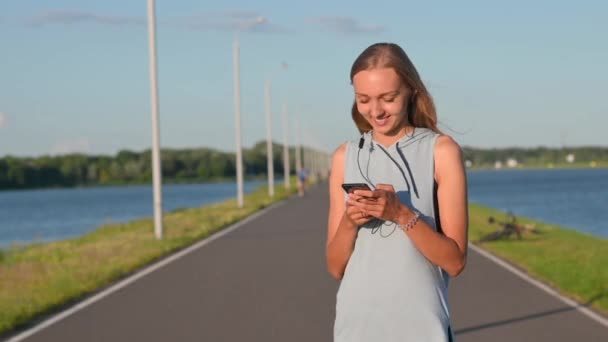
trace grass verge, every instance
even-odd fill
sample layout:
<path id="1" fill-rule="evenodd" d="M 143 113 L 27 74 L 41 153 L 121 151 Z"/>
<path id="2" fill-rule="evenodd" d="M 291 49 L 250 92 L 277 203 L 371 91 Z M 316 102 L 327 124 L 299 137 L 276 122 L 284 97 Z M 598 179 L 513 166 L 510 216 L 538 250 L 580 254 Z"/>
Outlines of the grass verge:
<path id="1" fill-rule="evenodd" d="M 25 324 L 40 314 L 54 310 L 110 284 L 149 263 L 206 237 L 213 233 L 234 223 L 273 203 L 281 200 L 296 192 L 295 185 L 289 190 L 285 190 L 282 185 L 276 185 L 274 199 L 267 196 L 267 187 L 262 187 L 253 193 L 246 195 L 244 207 L 239 209 L 235 199 L 202 207 L 177 210 L 164 215 L 164 238 L 160 241 L 155 238 L 152 218 L 138 220 L 120 224 L 107 225 L 76 239 L 14 247 L 0 252 L 0 334 L 13 330 Z"/>
<path id="2" fill-rule="evenodd" d="M 469 239 L 477 245 L 507 260 L 528 272 L 532 276 L 548 284 L 564 295 L 586 304 L 608 315 L 608 256 L 608 240 L 591 236 L 586 234 L 518 216 L 518 223 L 533 224 L 540 234 L 524 233 L 520 241 L 515 237 L 488 242 L 478 243 L 479 239 L 484 235 L 500 229 L 497 225 L 489 225 L 487 221 L 488 217 L 492 216 L 501 220 L 505 217 L 505 213 L 479 205 L 470 204 L 470 224 Z"/>

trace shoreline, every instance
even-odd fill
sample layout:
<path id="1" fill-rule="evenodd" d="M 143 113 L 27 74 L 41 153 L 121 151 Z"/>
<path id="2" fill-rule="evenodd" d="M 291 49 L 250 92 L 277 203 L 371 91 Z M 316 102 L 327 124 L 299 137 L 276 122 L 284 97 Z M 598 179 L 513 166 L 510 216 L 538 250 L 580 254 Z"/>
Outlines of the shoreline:
<path id="1" fill-rule="evenodd" d="M 480 238 L 499 230 L 498 225 L 490 225 L 487 220 L 488 216 L 499 217 L 504 217 L 505 212 L 470 202 L 469 209 L 469 242 L 522 270 L 535 279 L 552 288 L 557 292 L 581 304 L 592 308 L 604 315 L 608 315 L 608 298 L 602 294 L 608 292 L 608 271 L 601 271 L 606 269 L 604 265 L 608 264 L 608 239 L 600 237 L 576 230 L 532 219 L 522 216 L 517 216 L 517 223 L 524 225 L 533 225 L 538 234 L 531 231 L 523 232 L 521 241 L 514 236 L 493 241 L 479 242 Z"/>
<path id="2" fill-rule="evenodd" d="M 151 181 L 145 182 L 114 182 L 99 184 L 85 184 L 70 186 L 59 186 L 37 187 L 9 188 L 0 188 L 0 192 L 17 192 L 21 191 L 44 190 L 78 189 L 113 187 L 144 186 L 152 186 Z M 205 184 L 214 184 L 234 182 L 236 185 L 236 178 L 216 178 L 218 179 L 194 180 L 187 179 L 181 180 L 163 180 L 163 185 L 173 185 L 192 184 L 196 185 Z M 266 176 L 264 175 L 260 177 L 245 177 L 243 181 L 245 182 L 256 181 L 266 181 Z M 274 182 L 282 181 L 283 178 L 276 178 Z"/>
<path id="3" fill-rule="evenodd" d="M 529 224 L 533 222 L 540 225 L 546 225 L 558 228 L 558 229 L 575 232 L 581 234 L 590 238 L 604 240 L 608 240 L 608 236 L 605 237 L 593 234 L 587 231 L 582 230 L 567 226 L 559 225 L 561 224 L 545 221 L 543 219 L 530 217 L 523 215 L 514 215 L 519 219 L 525 220 L 525 222 L 529 222 Z M 476 206 L 491 209 L 499 213 L 500 214 L 495 215 L 501 218 L 506 216 L 507 212 L 485 205 L 485 204 L 469 200 L 469 209 L 472 206 Z"/>
<path id="4" fill-rule="evenodd" d="M 534 166 L 528 166 L 506 167 L 496 168 L 492 166 L 482 167 L 470 167 L 466 168 L 466 171 L 514 171 L 537 170 L 541 171 L 558 170 L 587 170 L 608 169 L 608 163 L 604 163 L 597 166 L 573 165 L 574 166 L 564 165 L 560 165 L 552 167 Z"/>

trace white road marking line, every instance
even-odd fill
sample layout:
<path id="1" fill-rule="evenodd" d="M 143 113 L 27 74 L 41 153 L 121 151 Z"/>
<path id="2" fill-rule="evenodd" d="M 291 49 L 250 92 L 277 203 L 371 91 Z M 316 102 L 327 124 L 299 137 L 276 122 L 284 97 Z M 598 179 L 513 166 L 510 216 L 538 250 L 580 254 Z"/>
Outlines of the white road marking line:
<path id="1" fill-rule="evenodd" d="M 569 306 L 606 327 L 608 327 L 608 319 L 585 307 L 584 305 L 562 295 L 547 285 L 533 278 L 494 255 L 469 242 L 469 248 L 473 249 L 476 252 L 489 259 L 524 280 L 540 289 L 546 293 L 563 302 Z"/>
<path id="2" fill-rule="evenodd" d="M 89 298 L 66 310 L 56 314 L 33 327 L 18 334 L 10 338 L 5 342 L 19 342 L 56 323 L 87 307 L 136 281 L 150 273 L 155 271 L 171 263 L 229 233 L 241 227 L 249 222 L 286 203 L 286 199 L 259 211 L 232 225 L 219 231 L 187 248 L 145 268 L 138 272 L 122 280 L 105 290 Z"/>

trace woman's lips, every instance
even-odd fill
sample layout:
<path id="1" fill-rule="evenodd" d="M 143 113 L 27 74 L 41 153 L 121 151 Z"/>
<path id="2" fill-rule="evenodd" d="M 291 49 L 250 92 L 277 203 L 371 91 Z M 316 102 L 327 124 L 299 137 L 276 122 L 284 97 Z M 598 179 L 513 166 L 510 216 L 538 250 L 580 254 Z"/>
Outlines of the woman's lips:
<path id="1" fill-rule="evenodd" d="M 381 118 L 374 118 L 373 121 L 376 126 L 380 127 L 385 126 L 388 122 L 388 118 L 391 116 L 385 116 L 380 119 Z"/>

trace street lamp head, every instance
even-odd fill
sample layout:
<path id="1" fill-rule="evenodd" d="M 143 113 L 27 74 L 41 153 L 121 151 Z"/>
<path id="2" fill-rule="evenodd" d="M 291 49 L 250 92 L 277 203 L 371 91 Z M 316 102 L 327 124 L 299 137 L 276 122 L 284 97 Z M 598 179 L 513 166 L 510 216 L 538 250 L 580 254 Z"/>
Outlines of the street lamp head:
<path id="1" fill-rule="evenodd" d="M 246 31 L 258 25 L 263 24 L 267 22 L 267 18 L 266 18 L 262 16 L 259 16 L 252 19 L 242 22 L 238 25 L 237 31 Z"/>
<path id="2" fill-rule="evenodd" d="M 260 24 L 268 22 L 266 18 L 262 16 L 259 16 L 255 18 L 255 24 Z"/>

